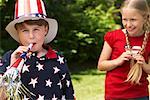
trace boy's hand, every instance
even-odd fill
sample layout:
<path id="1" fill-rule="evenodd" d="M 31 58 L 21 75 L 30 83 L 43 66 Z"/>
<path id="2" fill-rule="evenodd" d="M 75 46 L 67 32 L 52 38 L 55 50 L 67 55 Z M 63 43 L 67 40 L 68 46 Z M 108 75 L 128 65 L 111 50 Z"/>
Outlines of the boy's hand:
<path id="1" fill-rule="evenodd" d="M 28 47 L 26 46 L 19 46 L 11 55 L 11 60 L 10 67 L 13 63 L 14 65 L 14 62 L 20 57 L 20 53 L 21 55 L 22 53 L 27 51 L 28 49 Z"/>
<path id="2" fill-rule="evenodd" d="M 3 76 L 6 77 L 13 79 L 11 80 L 14 81 L 17 79 L 20 79 L 19 72 L 20 71 L 16 68 L 12 67 L 6 71 Z"/>
<path id="3" fill-rule="evenodd" d="M 0 89 L 0 100 L 8 100 L 7 97 L 8 99 L 6 91 L 6 87 L 5 86 L 1 86 Z"/>

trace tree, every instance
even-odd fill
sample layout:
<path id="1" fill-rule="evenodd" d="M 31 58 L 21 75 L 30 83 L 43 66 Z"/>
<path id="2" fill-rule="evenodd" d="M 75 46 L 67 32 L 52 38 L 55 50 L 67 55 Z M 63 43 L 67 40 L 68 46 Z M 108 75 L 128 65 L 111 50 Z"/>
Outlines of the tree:
<path id="1" fill-rule="evenodd" d="M 120 18 L 118 14 L 119 10 L 116 8 L 118 8 L 118 4 L 120 4 L 121 0 L 45 0 L 45 4 L 47 7 L 47 13 L 49 17 L 54 18 L 58 21 L 59 25 L 59 28 L 57 36 L 53 42 L 52 40 L 52 44 L 56 50 L 61 51 L 62 54 L 65 55 L 69 62 L 73 61 L 80 62 L 84 62 L 88 60 L 93 61 L 91 60 L 96 61 L 98 58 L 103 42 L 103 37 L 106 32 L 117 28 L 120 28 L 120 21 L 116 21 L 121 19 Z M 1 15 L 0 19 L 2 24 L 1 27 L 2 36 L 1 40 L 2 44 L 1 46 L 3 49 L 5 51 L 11 48 L 15 48 L 16 42 L 10 38 L 8 40 L 9 35 L 4 30 L 7 24 L 12 20 L 13 20 L 14 6 L 14 1 L 12 0 L 7 0 L 9 1 L 3 3 L 3 6 L 1 6 Z M 12 45 L 6 46 L 5 42 L 9 41 L 11 41 Z M 7 41 L 6 40 L 7 37 Z"/>

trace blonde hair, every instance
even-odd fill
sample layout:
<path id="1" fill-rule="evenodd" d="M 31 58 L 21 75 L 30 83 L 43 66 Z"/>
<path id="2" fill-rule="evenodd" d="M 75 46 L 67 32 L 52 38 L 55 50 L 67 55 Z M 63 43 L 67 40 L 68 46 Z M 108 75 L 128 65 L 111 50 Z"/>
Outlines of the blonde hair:
<path id="1" fill-rule="evenodd" d="M 121 13 L 123 8 L 128 8 L 135 9 L 142 15 L 145 20 L 145 22 L 143 26 L 143 29 L 145 33 L 145 35 L 141 49 L 139 53 L 139 54 L 143 55 L 145 48 L 147 44 L 148 39 L 150 31 L 150 8 L 149 4 L 150 5 L 148 0 L 125 0 L 121 7 Z M 130 63 L 131 68 L 128 74 L 126 82 L 127 81 L 131 81 L 129 82 L 138 84 L 141 82 L 139 82 L 142 75 L 142 68 L 141 66 L 143 65 L 136 63 L 135 62 L 133 58 Z M 131 51 L 130 40 L 129 42 L 127 31 L 125 35 L 126 37 L 126 41 L 128 49 Z"/>

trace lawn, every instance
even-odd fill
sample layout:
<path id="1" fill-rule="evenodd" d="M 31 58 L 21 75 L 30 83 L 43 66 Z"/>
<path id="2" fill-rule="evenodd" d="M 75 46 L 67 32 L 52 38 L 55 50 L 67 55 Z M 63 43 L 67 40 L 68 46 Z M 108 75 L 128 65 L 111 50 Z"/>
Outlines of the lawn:
<path id="1" fill-rule="evenodd" d="M 101 72 L 96 69 L 85 69 L 87 70 L 83 70 L 78 72 L 74 71 L 76 72 L 73 71 L 71 75 L 74 88 L 76 97 L 76 100 L 104 100 L 104 86 L 105 72 Z M 150 75 L 148 78 L 148 79 L 150 83 Z M 149 84 L 149 88 L 150 90 L 150 86 Z"/>
<path id="2" fill-rule="evenodd" d="M 76 99 L 79 100 L 104 100 L 104 83 L 105 73 L 103 72 L 101 72 L 96 69 L 86 69 L 86 71 L 82 71 L 74 73 L 71 74 L 72 79 L 74 88 L 75 90 Z"/>

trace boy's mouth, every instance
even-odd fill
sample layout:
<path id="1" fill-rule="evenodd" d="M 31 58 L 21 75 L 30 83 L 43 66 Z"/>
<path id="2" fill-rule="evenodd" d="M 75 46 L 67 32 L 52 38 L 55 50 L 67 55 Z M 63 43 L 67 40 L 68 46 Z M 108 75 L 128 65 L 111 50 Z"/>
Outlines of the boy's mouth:
<path id="1" fill-rule="evenodd" d="M 37 43 L 33 43 L 33 47 L 35 44 Z"/>

